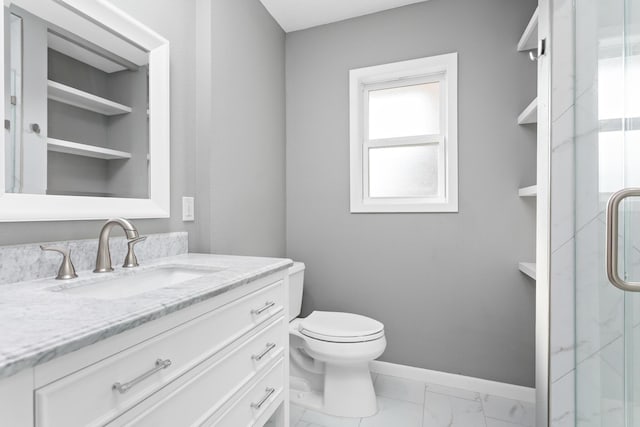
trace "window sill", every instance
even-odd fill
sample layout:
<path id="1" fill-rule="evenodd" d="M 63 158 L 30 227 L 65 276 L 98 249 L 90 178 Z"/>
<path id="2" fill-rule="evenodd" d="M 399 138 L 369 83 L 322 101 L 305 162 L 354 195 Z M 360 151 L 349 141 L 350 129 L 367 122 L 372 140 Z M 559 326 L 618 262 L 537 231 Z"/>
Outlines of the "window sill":
<path id="1" fill-rule="evenodd" d="M 350 213 L 458 213 L 458 207 L 456 203 L 426 203 L 404 204 L 372 204 L 352 201 L 350 208 Z"/>

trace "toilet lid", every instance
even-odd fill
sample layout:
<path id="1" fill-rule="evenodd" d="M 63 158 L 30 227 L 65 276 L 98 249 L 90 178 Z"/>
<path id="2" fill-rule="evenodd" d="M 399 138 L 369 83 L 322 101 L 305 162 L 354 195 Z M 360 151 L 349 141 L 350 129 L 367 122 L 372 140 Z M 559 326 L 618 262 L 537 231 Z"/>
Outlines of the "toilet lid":
<path id="1" fill-rule="evenodd" d="M 384 325 L 380 322 L 364 316 L 350 313 L 334 312 L 314 311 L 307 317 L 300 320 L 299 332 L 306 336 L 324 341 L 335 342 L 362 342 L 375 340 L 384 336 Z"/>

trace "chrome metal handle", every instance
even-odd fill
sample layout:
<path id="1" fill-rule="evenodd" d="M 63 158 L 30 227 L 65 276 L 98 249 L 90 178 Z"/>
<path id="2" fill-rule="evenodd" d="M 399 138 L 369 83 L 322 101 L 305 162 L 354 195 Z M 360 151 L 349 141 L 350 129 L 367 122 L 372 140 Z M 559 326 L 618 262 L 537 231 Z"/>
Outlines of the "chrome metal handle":
<path id="1" fill-rule="evenodd" d="M 112 387 L 113 390 L 116 390 L 122 394 L 126 393 L 128 391 L 133 387 L 145 379 L 158 372 L 169 367 L 172 363 L 170 359 L 157 359 L 155 363 L 155 367 L 130 381 L 123 384 L 119 382 L 114 383 Z"/>
<path id="2" fill-rule="evenodd" d="M 139 266 L 137 258 L 135 254 L 134 248 L 137 243 L 147 240 L 147 236 L 142 236 L 140 237 L 134 238 L 127 241 L 128 249 L 123 265 L 124 268 L 131 268 Z"/>
<path id="3" fill-rule="evenodd" d="M 57 252 L 63 255 L 63 259 L 58 271 L 56 278 L 56 280 L 68 280 L 73 279 L 78 277 L 70 257 L 70 250 L 64 247 L 54 246 L 50 246 L 40 245 L 41 251 L 52 251 Z"/>
<path id="4" fill-rule="evenodd" d="M 606 268 L 609 281 L 616 287 L 625 291 L 640 292 L 640 282 L 630 282 L 626 281 L 619 276 L 618 269 L 618 245 L 619 241 L 618 236 L 619 220 L 618 222 L 619 208 L 622 201 L 629 197 L 640 197 L 640 188 L 627 188 L 619 191 L 613 194 L 608 201 L 606 215 Z"/>
<path id="5" fill-rule="evenodd" d="M 41 250 L 44 251 L 52 251 L 57 252 L 61 254 L 65 257 L 67 257 L 70 255 L 70 251 L 68 248 L 60 246 L 52 246 L 40 245 Z"/>
<path id="6" fill-rule="evenodd" d="M 276 347 L 276 343 L 267 343 L 266 347 L 260 354 L 251 356 L 253 357 L 251 358 L 256 361 L 260 361 L 263 358 L 271 351 Z"/>
<path id="7" fill-rule="evenodd" d="M 268 387 L 265 389 L 266 393 L 259 402 L 255 403 L 251 403 L 251 407 L 255 409 L 260 409 L 267 400 L 272 396 L 276 389 Z"/>
<path id="8" fill-rule="evenodd" d="M 275 302 L 271 301 L 267 301 L 263 307 L 257 309 L 253 309 L 252 308 L 251 313 L 255 315 L 259 315 L 263 313 L 265 311 L 274 306 L 275 306 Z"/>

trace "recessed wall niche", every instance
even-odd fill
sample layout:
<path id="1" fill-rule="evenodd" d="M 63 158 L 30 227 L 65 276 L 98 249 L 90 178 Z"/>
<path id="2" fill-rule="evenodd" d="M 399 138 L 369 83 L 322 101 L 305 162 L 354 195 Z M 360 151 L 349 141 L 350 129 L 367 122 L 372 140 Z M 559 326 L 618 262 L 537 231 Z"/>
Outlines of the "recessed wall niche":
<path id="1" fill-rule="evenodd" d="M 125 70 L 108 73 L 49 48 L 48 53 L 48 99 L 47 103 L 48 125 L 47 194 L 53 194 L 143 198 L 148 197 L 148 167 L 147 163 L 149 135 L 148 126 L 148 67 L 140 67 L 137 71 Z M 91 95 L 110 102 L 91 102 Z M 75 96 L 76 91 L 82 95 Z"/>

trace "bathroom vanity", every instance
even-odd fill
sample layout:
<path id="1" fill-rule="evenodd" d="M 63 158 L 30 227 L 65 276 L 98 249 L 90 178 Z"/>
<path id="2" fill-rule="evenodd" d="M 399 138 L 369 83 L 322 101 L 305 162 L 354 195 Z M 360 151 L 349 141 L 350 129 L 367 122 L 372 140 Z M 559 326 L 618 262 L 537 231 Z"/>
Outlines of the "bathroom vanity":
<path id="1" fill-rule="evenodd" d="M 50 427 L 97 426 L 185 426 L 189 425 L 224 426 L 262 426 L 273 416 L 277 425 L 288 426 L 288 288 L 287 270 L 292 261 L 284 259 L 187 254 L 156 260 L 136 269 L 120 269 L 108 274 L 85 273 L 72 282 L 47 279 L 4 285 L 0 302 L 0 401 L 1 425 Z"/>

